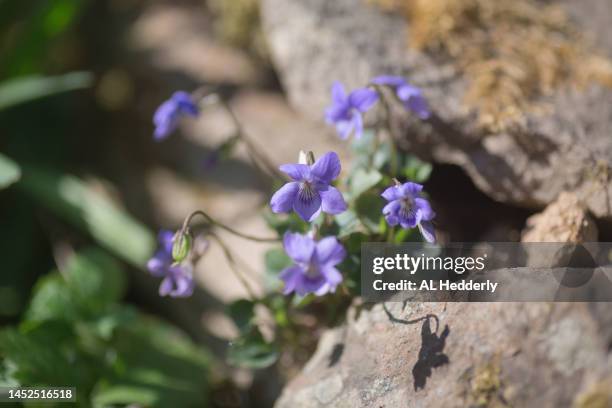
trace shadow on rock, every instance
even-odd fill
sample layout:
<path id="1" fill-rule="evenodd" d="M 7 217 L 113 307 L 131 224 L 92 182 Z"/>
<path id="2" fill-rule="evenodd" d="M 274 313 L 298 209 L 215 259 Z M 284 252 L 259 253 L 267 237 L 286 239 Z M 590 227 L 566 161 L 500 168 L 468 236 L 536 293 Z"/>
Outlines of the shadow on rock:
<path id="1" fill-rule="evenodd" d="M 439 319 L 435 314 L 431 314 L 410 320 L 401 319 L 394 316 L 383 302 L 383 308 L 389 319 L 392 323 L 409 324 L 414 324 L 418 322 L 423 321 L 421 329 L 421 347 L 418 355 L 418 359 L 412 370 L 415 391 L 425 388 L 427 378 L 431 376 L 433 369 L 450 363 L 448 356 L 443 353 L 446 339 L 450 333 L 450 328 L 446 324 L 439 337 L 437 334 L 439 327 Z M 430 325 L 432 318 L 436 324 L 435 331 L 432 332 Z M 403 307 L 407 306 L 405 301 Z"/>
<path id="2" fill-rule="evenodd" d="M 432 332 L 430 326 L 430 319 L 428 318 L 423 321 L 421 332 L 421 347 L 419 351 L 418 359 L 412 370 L 415 391 L 424 388 L 426 384 L 427 378 L 431 376 L 433 368 L 439 367 L 449 363 L 449 359 L 447 355 L 443 353 L 446 339 L 451 331 L 447 324 L 439 337 L 436 333 L 438 328 L 438 323 L 436 326 L 436 332 Z M 435 317 L 436 323 L 439 320 Z"/>

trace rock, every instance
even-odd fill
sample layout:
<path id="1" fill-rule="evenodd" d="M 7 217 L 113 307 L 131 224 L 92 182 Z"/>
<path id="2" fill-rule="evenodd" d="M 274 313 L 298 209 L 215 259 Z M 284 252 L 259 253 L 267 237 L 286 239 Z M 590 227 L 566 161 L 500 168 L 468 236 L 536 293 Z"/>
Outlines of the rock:
<path id="1" fill-rule="evenodd" d="M 363 86 L 373 76 L 388 73 L 408 75 L 413 83 L 421 87 L 434 111 L 434 118 L 424 123 L 410 118 L 402 126 L 404 136 L 401 140 L 401 146 L 426 160 L 459 165 L 468 173 L 479 188 L 496 200 L 529 208 L 541 208 L 554 200 L 563 191 L 575 191 L 596 217 L 612 218 L 609 193 L 611 181 L 608 175 L 612 162 L 612 138 L 608 137 L 612 118 L 612 90 L 601 85 L 592 84 L 582 89 L 562 87 L 537 101 L 547 108 L 527 112 L 521 132 L 489 132 L 479 127 L 474 113 L 464 107 L 463 102 L 469 80 L 449 64 L 424 53 L 410 50 L 407 44 L 407 23 L 401 15 L 384 12 L 364 0 L 262 0 L 262 18 L 272 57 L 293 106 L 308 116 L 321 121 L 324 107 L 330 102 L 329 89 L 333 80 L 340 80 L 349 87 Z M 563 1 L 559 3 L 585 32 L 593 20 L 597 22 L 597 44 L 603 52 L 612 55 L 612 44 L 605 39 L 610 37 L 610 13 L 602 15 L 601 10 L 609 9 L 608 0 L 590 0 L 582 2 Z"/>
<path id="2" fill-rule="evenodd" d="M 368 310 L 351 307 L 346 325 L 328 331 L 322 336 L 317 350 L 302 372 L 288 384 L 276 404 L 276 408 L 293 407 L 384 407 L 407 406 L 411 407 L 516 406 L 526 407 L 587 406 L 589 401 L 605 400 L 611 395 L 604 385 L 612 380 L 612 360 L 609 353 L 610 339 L 601 327 L 601 315 L 592 311 L 587 303 L 427 303 L 388 303 L 374 305 Z"/>
<path id="3" fill-rule="evenodd" d="M 584 208 L 576 194 L 566 192 L 562 192 L 559 196 L 556 201 L 547 206 L 543 212 L 534 215 L 527 219 L 526 228 L 523 232 L 522 242 L 567 242 L 576 243 L 597 241 L 598 232 L 595 223 Z"/>
<path id="4" fill-rule="evenodd" d="M 197 4 L 172 2 L 150 4 L 143 7 L 129 30 L 128 41 L 129 46 L 140 55 L 137 63 L 142 65 L 142 71 L 150 76 L 152 72 L 151 68 L 161 72 L 167 72 L 175 76 L 183 75 L 198 83 L 222 83 L 226 82 L 241 85 L 261 82 L 264 73 L 245 52 L 223 45 L 211 32 L 211 20 Z"/>

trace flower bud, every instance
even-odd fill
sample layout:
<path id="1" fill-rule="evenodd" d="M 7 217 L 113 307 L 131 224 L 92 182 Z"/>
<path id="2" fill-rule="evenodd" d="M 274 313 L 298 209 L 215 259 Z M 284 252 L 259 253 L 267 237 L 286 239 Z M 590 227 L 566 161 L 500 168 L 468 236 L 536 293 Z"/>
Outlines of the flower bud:
<path id="1" fill-rule="evenodd" d="M 182 231 L 178 230 L 173 239 L 172 256 L 175 263 L 180 263 L 187 258 L 190 252 L 192 245 L 192 239 L 190 233 L 187 231 Z"/>
<path id="2" fill-rule="evenodd" d="M 298 157 L 298 163 L 301 164 L 312 165 L 316 162 L 314 154 L 311 150 L 306 152 L 302 150 L 300 150 Z"/>
<path id="3" fill-rule="evenodd" d="M 308 159 L 307 154 L 304 150 L 300 150 L 299 152 L 298 159 L 298 163 L 300 164 L 304 164 L 304 165 L 308 164 Z"/>

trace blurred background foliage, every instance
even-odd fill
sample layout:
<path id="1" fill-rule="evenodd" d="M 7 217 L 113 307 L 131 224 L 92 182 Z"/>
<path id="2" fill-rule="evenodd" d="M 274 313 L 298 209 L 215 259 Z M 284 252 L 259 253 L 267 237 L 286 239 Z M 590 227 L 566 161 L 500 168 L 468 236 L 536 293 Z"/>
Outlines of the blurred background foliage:
<path id="1" fill-rule="evenodd" d="M 2 264 L 0 278 L 0 385 L 71 385 L 77 387 L 79 406 L 104 406 L 136 403 L 147 406 L 203 406 L 208 399 L 209 354 L 179 329 L 144 310 L 137 296 L 130 292 L 130 282 L 138 275 L 144 275 L 144 266 L 155 247 L 154 234 L 117 199 L 113 186 L 118 173 L 111 170 L 117 157 L 105 156 L 114 140 L 102 138 L 104 127 L 96 127 L 107 118 L 96 99 L 98 80 L 96 61 L 100 50 L 92 50 L 86 26 L 106 4 L 81 0 L 6 0 L 0 2 L 0 210 Z M 98 20 L 97 29 L 107 24 Z"/>

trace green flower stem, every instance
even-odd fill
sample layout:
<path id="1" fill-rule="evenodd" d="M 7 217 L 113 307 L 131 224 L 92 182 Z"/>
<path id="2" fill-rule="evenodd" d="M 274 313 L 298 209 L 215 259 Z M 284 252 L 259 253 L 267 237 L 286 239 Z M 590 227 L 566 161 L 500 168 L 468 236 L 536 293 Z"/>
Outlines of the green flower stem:
<path id="1" fill-rule="evenodd" d="M 398 159 L 397 148 L 393 134 L 392 120 L 391 107 L 385 97 L 384 91 L 382 86 L 377 85 L 372 85 L 378 94 L 380 99 L 383 110 L 384 118 L 383 122 L 386 123 L 389 138 L 391 154 L 390 172 L 392 177 L 396 177 L 399 169 L 399 163 Z"/>
<path id="2" fill-rule="evenodd" d="M 226 225 L 219 222 L 214 219 L 208 214 L 201 210 L 196 210 L 189 215 L 184 221 L 183 225 L 180 231 L 182 235 L 188 232 L 190 222 L 195 216 L 200 215 L 212 226 L 218 227 L 232 234 L 245 239 L 257 242 L 278 242 L 281 240 L 278 238 L 266 238 L 258 237 L 240 232 Z"/>
<path id="3" fill-rule="evenodd" d="M 389 226 L 387 233 L 387 241 L 388 243 L 392 243 L 394 242 L 395 232 L 395 226 Z"/>
<path id="4" fill-rule="evenodd" d="M 374 169 L 374 160 L 376 153 L 379 149 L 380 148 L 381 140 L 380 135 L 382 127 L 378 124 L 377 123 L 376 128 L 374 135 L 373 146 L 372 150 L 369 155 L 368 160 L 368 166 L 370 169 Z"/>

